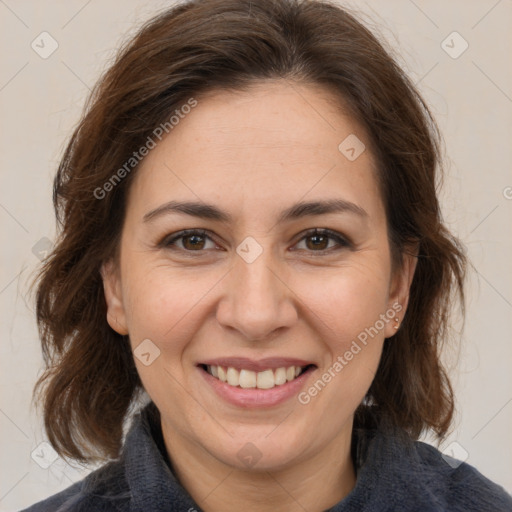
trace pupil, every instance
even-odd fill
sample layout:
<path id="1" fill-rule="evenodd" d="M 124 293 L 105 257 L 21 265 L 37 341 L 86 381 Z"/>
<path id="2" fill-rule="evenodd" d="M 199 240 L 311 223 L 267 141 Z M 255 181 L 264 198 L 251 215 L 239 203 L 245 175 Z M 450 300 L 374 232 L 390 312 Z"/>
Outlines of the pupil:
<path id="1" fill-rule="evenodd" d="M 323 235 L 313 235 L 309 238 L 312 240 L 316 240 L 316 242 L 313 242 L 313 246 L 318 248 L 323 243 L 325 246 L 326 237 Z"/>
<path id="2" fill-rule="evenodd" d="M 184 239 L 189 242 L 192 240 L 193 240 L 190 244 L 191 247 L 195 248 L 200 247 L 201 241 L 201 237 L 197 235 L 190 235 Z M 197 243 L 198 241 L 199 238 L 199 243 Z"/>

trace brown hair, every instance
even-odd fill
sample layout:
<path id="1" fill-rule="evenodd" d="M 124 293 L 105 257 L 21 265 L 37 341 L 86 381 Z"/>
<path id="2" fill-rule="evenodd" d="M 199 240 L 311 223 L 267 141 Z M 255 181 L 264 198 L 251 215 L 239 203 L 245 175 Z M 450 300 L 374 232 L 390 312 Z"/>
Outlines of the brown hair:
<path id="1" fill-rule="evenodd" d="M 280 79 L 323 86 L 337 92 L 355 119 L 365 127 L 377 164 L 389 227 L 390 242 L 397 265 L 410 243 L 419 243 L 418 262 L 411 288 L 408 312 L 397 334 L 385 343 L 380 366 L 367 395 L 378 417 L 406 431 L 414 439 L 429 427 L 442 439 L 451 424 L 454 406 L 452 388 L 439 360 L 440 343 L 446 338 L 453 290 L 457 290 L 464 310 L 463 282 L 466 261 L 461 245 L 443 226 L 436 190 L 440 163 L 440 136 L 433 117 L 412 84 L 375 36 L 347 11 L 328 1 L 304 0 L 194 0 L 174 6 L 150 20 L 120 52 L 114 63 L 94 87 L 84 114 L 68 144 L 55 177 L 53 198 L 59 230 L 58 240 L 37 277 L 36 313 L 46 367 L 33 393 L 40 392 L 48 438 L 60 455 L 84 462 L 118 457 L 122 443 L 124 425 L 141 385 L 128 341 L 108 327 L 100 267 L 102 263 L 117 255 L 125 211 L 127 194 L 137 166 L 127 170 L 126 162 L 178 108 L 207 91 L 224 90 L 242 91 L 258 81 Z M 367 400 L 356 410 L 356 425 L 364 425 L 371 413 Z M 112 176 L 124 166 L 123 178 L 113 183 Z"/>

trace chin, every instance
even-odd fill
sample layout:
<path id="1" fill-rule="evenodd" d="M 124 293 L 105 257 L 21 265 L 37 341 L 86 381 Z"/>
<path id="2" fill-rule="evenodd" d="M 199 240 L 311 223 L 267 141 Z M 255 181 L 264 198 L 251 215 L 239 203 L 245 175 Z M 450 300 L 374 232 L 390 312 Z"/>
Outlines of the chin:
<path id="1" fill-rule="evenodd" d="M 243 432 L 231 432 L 232 436 L 223 431 L 223 438 L 213 443 L 211 437 L 203 445 L 214 457 L 227 465 L 243 471 L 277 471 L 288 467 L 307 455 L 307 443 L 304 436 L 300 436 L 295 426 L 287 429 L 284 425 L 279 426 L 266 424 L 246 427 Z"/>

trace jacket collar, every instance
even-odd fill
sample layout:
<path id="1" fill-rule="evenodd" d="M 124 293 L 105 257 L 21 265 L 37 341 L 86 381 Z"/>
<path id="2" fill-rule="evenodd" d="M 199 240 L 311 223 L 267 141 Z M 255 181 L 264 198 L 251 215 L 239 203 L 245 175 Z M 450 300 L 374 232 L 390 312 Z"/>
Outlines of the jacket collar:
<path id="1" fill-rule="evenodd" d="M 131 503 L 130 510 L 134 511 L 169 512 L 187 512 L 200 511 L 199 507 L 177 480 L 170 468 L 164 446 L 161 432 L 159 411 L 152 401 L 135 417 L 134 422 L 126 438 L 124 454 L 126 477 L 131 493 Z"/>
<path id="2" fill-rule="evenodd" d="M 149 402 L 135 418 L 124 445 L 123 455 L 127 482 L 130 489 L 132 511 L 173 512 L 199 512 L 200 508 L 178 481 L 172 471 L 162 436 L 159 411 L 153 402 Z M 364 510 L 380 510 L 381 502 L 379 488 L 396 488 L 398 482 L 403 481 L 403 468 L 408 466 L 417 455 L 414 449 L 414 443 L 402 433 L 372 429 L 355 429 L 353 430 L 352 453 L 357 475 L 356 485 L 346 498 L 329 510 L 333 512 L 348 512 Z"/>

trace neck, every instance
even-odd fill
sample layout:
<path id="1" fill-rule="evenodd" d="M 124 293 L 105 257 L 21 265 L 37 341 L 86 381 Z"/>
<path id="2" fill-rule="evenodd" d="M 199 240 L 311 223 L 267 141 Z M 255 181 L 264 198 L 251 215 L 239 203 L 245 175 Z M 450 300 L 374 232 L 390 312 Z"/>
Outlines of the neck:
<path id="1" fill-rule="evenodd" d="M 348 495 L 355 485 L 356 479 L 350 451 L 352 428 L 351 423 L 345 432 L 312 456 L 279 470 L 243 470 L 223 463 L 200 447 L 168 428 L 162 423 L 162 430 L 167 451 L 176 477 L 198 505 L 206 512 L 226 512 L 242 510 L 246 512 L 259 512 L 271 510 L 275 512 L 311 511 L 324 511 L 332 507 Z"/>

